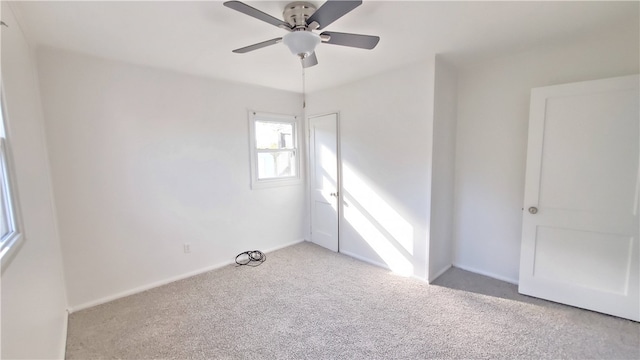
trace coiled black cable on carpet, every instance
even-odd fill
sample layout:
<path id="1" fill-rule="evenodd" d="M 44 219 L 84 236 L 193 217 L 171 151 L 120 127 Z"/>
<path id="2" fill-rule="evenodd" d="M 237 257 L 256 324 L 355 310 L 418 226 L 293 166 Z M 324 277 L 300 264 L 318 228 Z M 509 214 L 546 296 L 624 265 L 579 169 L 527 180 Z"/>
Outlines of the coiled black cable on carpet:
<path id="1" fill-rule="evenodd" d="M 235 260 L 236 264 L 240 266 L 245 265 L 254 267 L 262 264 L 266 260 L 266 256 L 261 251 L 257 250 L 247 251 L 241 253 L 236 256 Z"/>

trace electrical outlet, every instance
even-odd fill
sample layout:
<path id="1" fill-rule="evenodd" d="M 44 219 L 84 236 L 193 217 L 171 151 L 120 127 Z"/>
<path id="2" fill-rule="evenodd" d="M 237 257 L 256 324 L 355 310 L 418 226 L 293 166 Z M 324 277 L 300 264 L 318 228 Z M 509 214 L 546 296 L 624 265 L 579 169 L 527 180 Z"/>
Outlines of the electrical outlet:
<path id="1" fill-rule="evenodd" d="M 190 247 L 190 243 L 184 243 L 183 247 L 185 255 L 186 254 L 187 254 L 191 252 Z"/>

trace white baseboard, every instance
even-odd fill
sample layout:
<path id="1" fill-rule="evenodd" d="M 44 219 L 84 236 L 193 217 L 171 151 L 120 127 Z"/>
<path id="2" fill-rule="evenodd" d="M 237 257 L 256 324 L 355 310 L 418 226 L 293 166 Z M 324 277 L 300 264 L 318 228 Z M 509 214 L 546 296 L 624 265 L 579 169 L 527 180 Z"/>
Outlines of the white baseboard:
<path id="1" fill-rule="evenodd" d="M 388 270 L 393 272 L 393 270 L 386 264 L 378 262 L 362 256 L 346 251 L 342 251 L 341 249 L 340 253 L 352 257 L 356 259 L 375 266 Z M 429 283 L 426 278 L 421 277 L 414 274 L 413 274 L 406 276 L 408 277 L 422 282 Z M 448 270 L 449 266 L 448 268 L 444 269 L 444 271 Z"/>
<path id="2" fill-rule="evenodd" d="M 300 239 L 291 242 L 280 245 L 270 248 L 262 250 L 259 250 L 265 253 L 273 252 L 290 246 L 307 241 L 304 239 Z"/>
<path id="3" fill-rule="evenodd" d="M 62 343 L 60 349 L 60 355 L 57 359 L 66 359 L 66 346 L 67 342 L 68 324 L 68 320 L 69 312 L 66 310 L 64 310 L 63 322 L 62 331 Z"/>
<path id="4" fill-rule="evenodd" d="M 432 276 L 430 276 L 428 282 L 431 283 L 443 274 L 453 266 L 454 265 L 450 264 L 444 267 Z"/>
<path id="5" fill-rule="evenodd" d="M 72 313 L 122 298 L 139 293 L 177 281 L 205 273 L 235 263 L 235 260 L 231 260 L 212 265 L 162 280 L 158 281 L 108 296 L 71 307 L 70 305 L 68 312 Z M 304 238 L 263 250 L 264 253 L 268 253 L 303 242 Z"/>
<path id="6" fill-rule="evenodd" d="M 454 263 L 453 266 L 454 267 L 467 271 L 475 273 L 492 278 L 510 283 L 516 285 L 520 284 L 519 283 L 517 279 L 514 279 L 500 275 L 470 267 L 456 263 Z"/>
<path id="7" fill-rule="evenodd" d="M 341 249 L 340 253 L 351 257 L 369 264 L 389 270 L 391 270 L 389 266 L 383 263 L 378 262 L 364 257 L 347 251 L 342 251 Z"/>
<path id="8" fill-rule="evenodd" d="M 197 275 L 217 269 L 228 265 L 234 263 L 234 261 L 227 261 L 206 267 L 162 280 L 141 286 L 125 291 L 111 295 L 75 306 L 69 308 L 69 313 L 72 313 L 119 299 L 122 298 L 139 293 L 177 281 L 182 280 Z"/>

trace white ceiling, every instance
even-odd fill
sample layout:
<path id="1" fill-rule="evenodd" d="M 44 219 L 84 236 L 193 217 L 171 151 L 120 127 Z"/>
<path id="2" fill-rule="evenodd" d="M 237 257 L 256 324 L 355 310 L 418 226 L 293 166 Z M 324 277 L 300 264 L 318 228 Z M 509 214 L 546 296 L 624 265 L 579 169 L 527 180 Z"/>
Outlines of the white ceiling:
<path id="1" fill-rule="evenodd" d="M 74 1 L 17 2 L 18 14 L 25 23 L 24 32 L 35 43 L 148 66 L 170 69 L 186 73 L 247 83 L 299 92 L 302 88 L 301 65 L 282 43 L 245 54 L 234 54 L 230 50 L 284 35 L 283 30 L 225 7 L 221 1 L 166 1 L 158 2 Z M 507 53 L 551 43 L 559 43 L 621 24 L 639 27 L 639 2 L 483 2 L 365 1 L 362 5 L 329 26 L 326 30 L 376 35 L 382 37 L 376 49 L 370 51 L 325 44 L 321 44 L 317 49 L 319 65 L 306 70 L 306 90 L 312 91 L 352 81 L 428 58 L 439 52 L 460 67 Z M 245 1 L 250 5 L 280 19 L 282 8 L 290 1 Z M 310 1 L 318 6 L 324 1 Z"/>

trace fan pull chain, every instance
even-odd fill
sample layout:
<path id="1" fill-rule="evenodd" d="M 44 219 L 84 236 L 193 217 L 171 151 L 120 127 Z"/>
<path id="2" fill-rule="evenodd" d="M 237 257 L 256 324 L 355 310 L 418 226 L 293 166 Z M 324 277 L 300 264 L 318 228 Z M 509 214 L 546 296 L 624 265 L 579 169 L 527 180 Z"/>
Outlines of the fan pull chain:
<path id="1" fill-rule="evenodd" d="M 302 87 L 303 105 L 303 109 L 307 108 L 306 107 L 306 86 L 305 73 L 305 69 L 303 66 L 302 71 Z"/>

